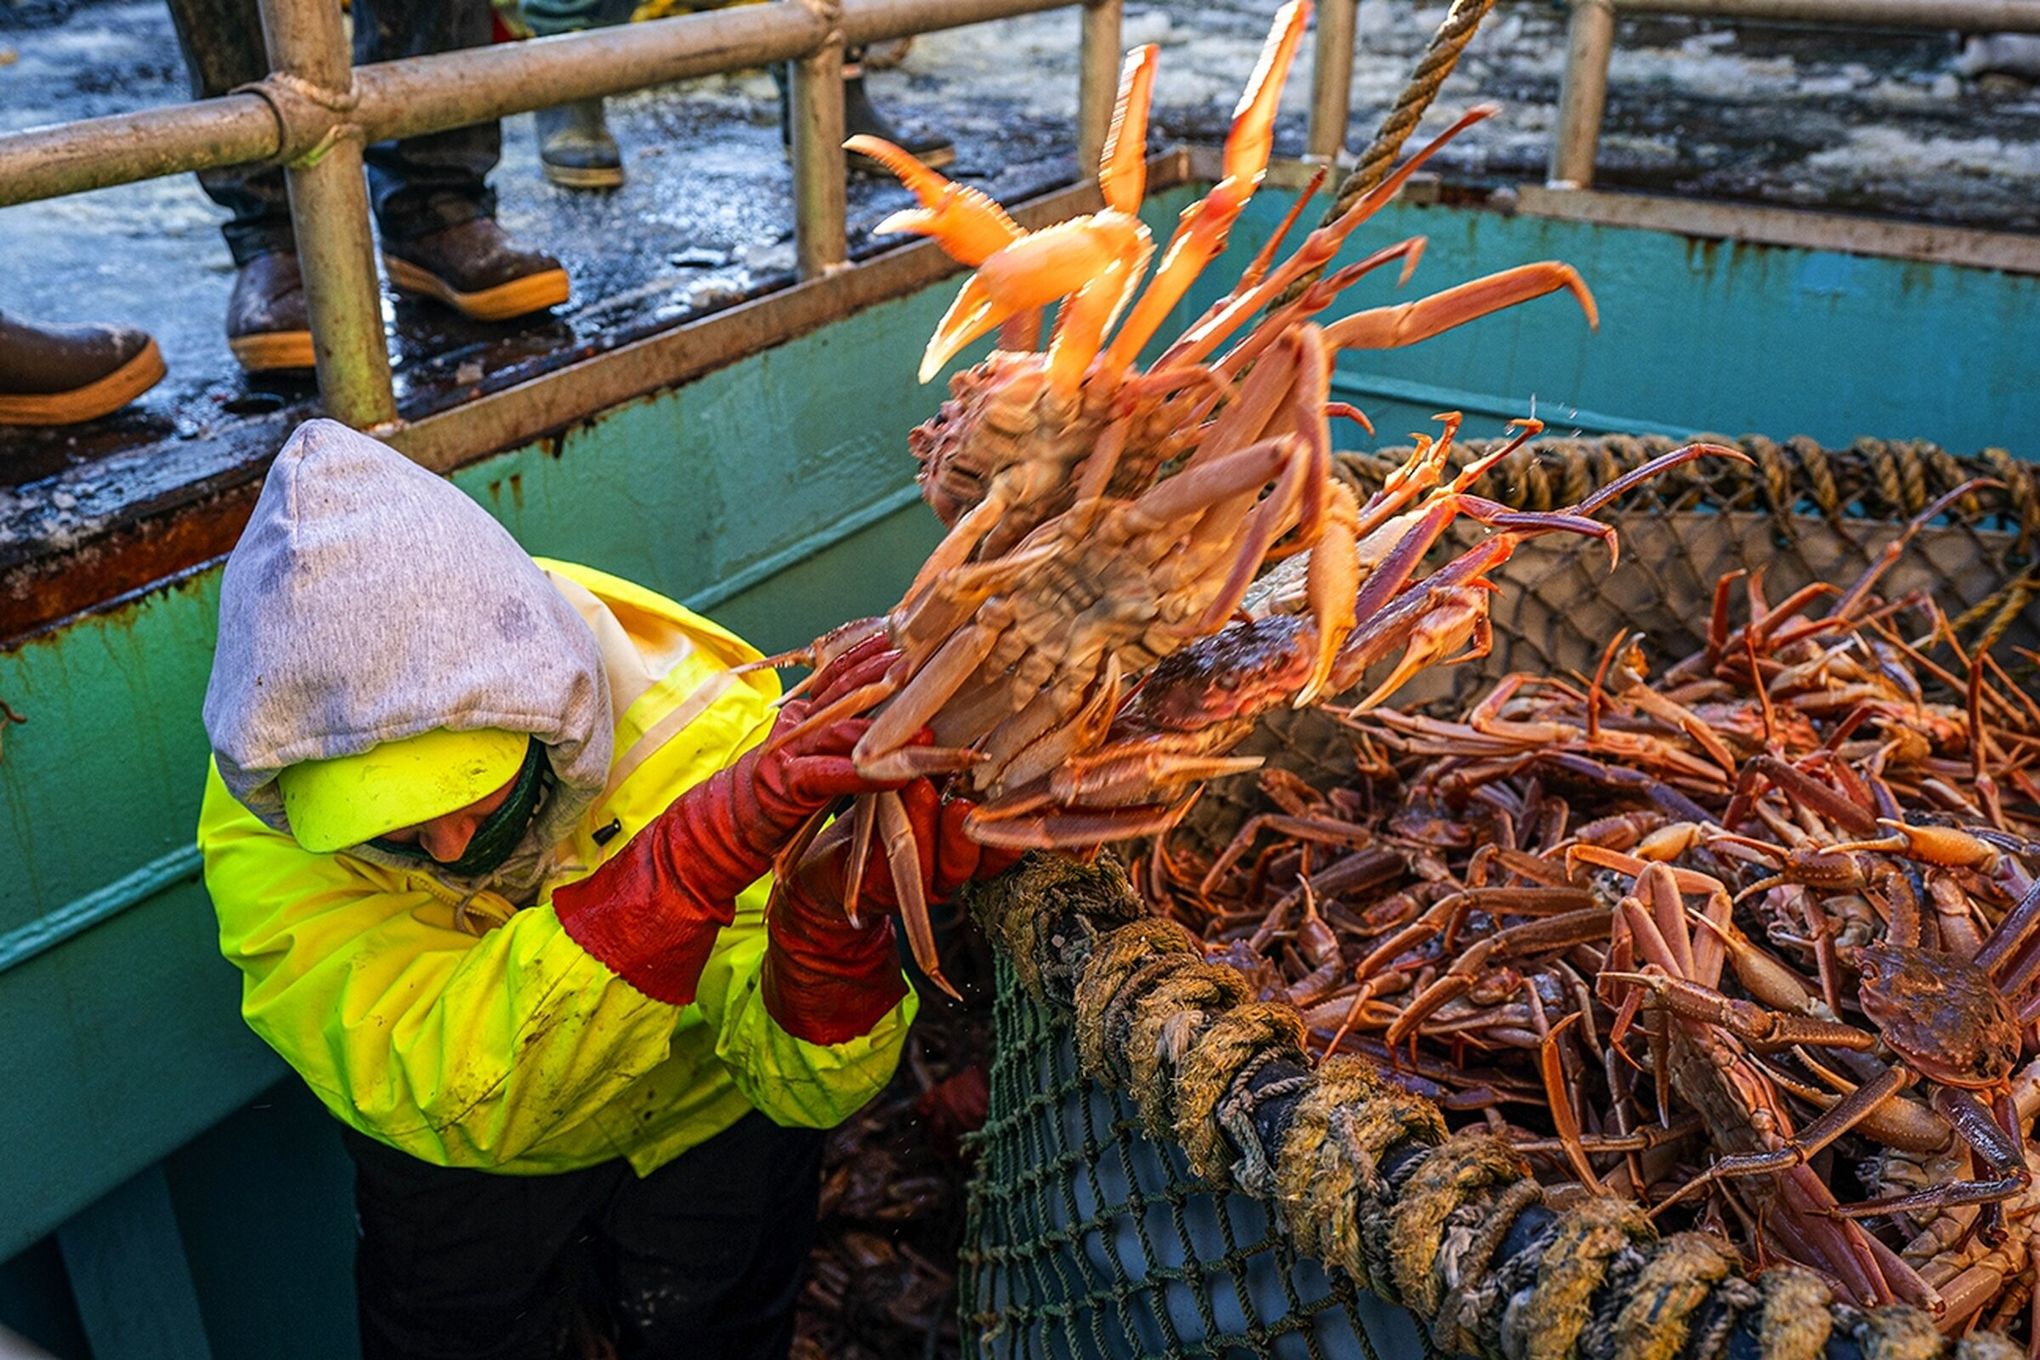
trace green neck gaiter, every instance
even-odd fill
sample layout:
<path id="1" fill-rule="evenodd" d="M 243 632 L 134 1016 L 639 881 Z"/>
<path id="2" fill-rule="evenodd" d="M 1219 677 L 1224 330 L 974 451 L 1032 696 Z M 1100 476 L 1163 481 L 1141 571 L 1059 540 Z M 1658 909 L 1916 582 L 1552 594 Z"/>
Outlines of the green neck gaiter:
<path id="1" fill-rule="evenodd" d="M 400 844 L 378 838 L 368 844 L 382 852 L 435 865 L 439 872 L 458 878 L 478 878 L 501 866 L 521 843 L 552 779 L 542 744 L 533 738 L 508 799 L 477 828 L 461 857 L 453 862 L 435 862 L 420 846 Z"/>

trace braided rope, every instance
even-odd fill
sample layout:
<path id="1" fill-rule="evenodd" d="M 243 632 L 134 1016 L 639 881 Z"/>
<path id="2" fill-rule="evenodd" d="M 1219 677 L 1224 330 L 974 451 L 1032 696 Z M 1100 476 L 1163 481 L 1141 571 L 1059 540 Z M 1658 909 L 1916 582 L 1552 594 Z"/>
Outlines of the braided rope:
<path id="1" fill-rule="evenodd" d="M 1495 0 L 1454 0 L 1448 14 L 1428 44 L 1418 64 L 1354 168 L 1342 180 L 1320 225 L 1331 225 L 1366 193 L 1383 183 L 1397 155 L 1451 73 L 1484 17 L 1494 8 Z M 1291 302 L 1323 274 L 1325 266 L 1320 265 L 1292 283 L 1271 305 L 1271 310 Z"/>
<path id="2" fill-rule="evenodd" d="M 1724 511 L 1763 511 L 1772 519 L 1781 542 L 1796 541 L 1808 507 L 1839 531 L 1849 519 L 1903 522 L 1943 493 L 1979 477 L 1997 481 L 1959 499 L 1949 512 L 1960 522 L 1973 525 L 1996 521 L 2014 535 L 2009 554 L 2001 562 L 1995 590 L 1951 619 L 1952 630 L 1967 648 L 1989 650 L 2040 600 L 2040 564 L 2017 571 L 2040 544 L 2040 464 L 2016 458 L 2001 449 L 1988 449 L 1972 458 L 1959 458 L 1929 442 L 1859 438 L 1847 449 L 1827 450 L 1803 435 L 1779 444 L 1765 437 L 1707 435 L 1705 439 L 1741 448 L 1754 459 L 1754 469 L 1718 461 L 1688 464 L 1634 491 L 1628 504 L 1673 511 L 1703 506 Z M 1474 493 L 1521 510 L 1550 511 L 1676 445 L 1667 436 L 1617 436 L 1537 441 L 1506 457 L 1475 483 Z M 1408 448 L 1337 454 L 1336 471 L 1365 496 L 1410 454 Z M 1492 448 L 1492 441 L 1471 440 L 1455 450 L 1459 466 Z"/>
<path id="3" fill-rule="evenodd" d="M 1272 1203 L 1295 1241 L 1355 1282 L 1415 1314 L 1437 1345 L 1500 1360 L 1566 1360 L 1577 1354 L 1660 1360 L 1686 1355 L 1716 1360 L 1737 1350 L 1769 1360 L 1815 1360 L 1832 1334 L 1850 1338 L 1865 1360 L 1937 1360 L 1951 1351 L 1925 1314 L 1900 1304 L 1863 1311 L 1836 1300 L 1818 1275 L 1789 1265 L 1745 1278 L 1736 1254 L 1719 1238 L 1693 1231 L 1661 1238 L 1641 1207 L 1613 1197 L 1583 1196 L 1555 1213 L 1522 1158 L 1505 1142 L 1479 1129 L 1446 1135 L 1434 1107 L 1384 1082 L 1359 1060 L 1329 1060 L 1312 1071 L 1300 1049 L 1301 1017 L 1285 1003 L 1260 1002 L 1231 990 L 1200 999 L 1209 1010 L 1163 1066 L 1174 1069 L 1160 1088 L 1131 1093 L 1144 1124 L 1168 1123 L 1204 1180 Z M 1021 942 L 1039 955 L 1014 973 L 1040 980 L 1075 978 L 1090 1013 L 1077 1022 L 1093 1036 L 1112 1027 L 1096 1012 L 1150 960 L 1195 969 L 1174 933 L 1128 915 L 1141 909 L 1124 874 L 1103 861 L 1096 868 L 1037 854 L 1020 870 L 970 891 L 979 923 L 1008 953 Z M 1090 1080 L 1121 1090 L 1147 1044 L 1128 1035 L 1127 1053 L 1081 1064 Z M 1279 1118 L 1237 1117 L 1252 1101 L 1241 1093 L 1272 1069 L 1282 1072 Z M 1952 1351 L 1953 1360 L 2002 1360 L 2010 1353 L 2002 1339 L 1977 1332 Z M 1028 986 L 1035 1002 L 1068 1014 L 1074 1003 L 1070 988 Z M 1169 1107 L 1161 1121 L 1149 1102 Z"/>

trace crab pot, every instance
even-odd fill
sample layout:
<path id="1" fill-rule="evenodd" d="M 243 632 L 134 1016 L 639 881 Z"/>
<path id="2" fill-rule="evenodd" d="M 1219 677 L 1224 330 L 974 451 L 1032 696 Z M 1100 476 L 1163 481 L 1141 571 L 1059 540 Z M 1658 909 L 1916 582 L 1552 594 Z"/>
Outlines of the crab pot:
<path id="1" fill-rule="evenodd" d="M 978 1164 L 959 1282 L 963 1333 L 987 1357 L 1277 1356 L 1404 1357 L 1470 1351 L 1522 1360 L 1535 1333 L 1502 1321 L 1555 1266 L 1539 1257 L 1558 1220 L 1519 1171 L 1491 1175 L 1479 1201 L 1496 1209 L 1482 1259 L 1503 1288 L 1470 1292 L 1450 1229 L 1429 1271 L 1370 1271 L 1384 1298 L 1360 1287 L 1350 1271 L 1299 1252 L 1268 1169 L 1300 1104 L 1295 1089 L 1329 1077 L 1280 1060 L 1237 1082 L 1215 1108 L 1223 1173 L 1194 1174 L 1183 1129 L 1127 1093 L 1125 1075 L 1095 1072 L 1078 1056 L 1072 1000 L 1106 934 L 1149 911 L 1109 860 L 1098 870 L 1039 855 L 978 894 L 978 917 L 1002 947 L 989 1120 L 974 1142 Z M 1995 451 L 1959 458 L 1929 444 L 1863 440 L 1846 450 L 1752 438 L 1740 442 L 1753 464 L 1714 460 L 1681 467 L 1636 491 L 1608 518 L 1621 532 L 1621 563 L 1612 573 L 1602 545 L 1557 534 L 1527 543 L 1496 574 L 1491 655 L 1420 677 L 1393 700 L 1403 709 L 1428 699 L 1458 706 L 1508 672 L 1589 673 L 1611 637 L 1640 629 L 1656 666 L 1701 647 L 1718 579 L 1733 571 L 1759 571 L 1770 600 L 1818 580 L 1846 587 L 1938 496 L 1975 478 L 1991 478 L 1922 530 L 1892 564 L 1877 593 L 1931 592 L 1968 648 L 1986 641 L 2023 684 L 2032 684 L 2031 649 L 2040 648 L 2040 470 Z M 1555 509 L 1673 446 L 1670 440 L 1626 438 L 1534 444 L 1494 468 L 1477 491 L 1524 509 Z M 1245 746 L 1323 788 L 1352 774 L 1351 744 L 1328 715 L 1280 711 Z M 1932 1355 L 1939 1346 L 1923 1316 L 1903 1307 L 1862 1313 L 1836 1308 L 1827 1356 Z M 1212 785 L 1183 829 L 1213 854 L 1264 803 L 1251 777 Z M 1644 1230 L 1621 1282 L 1579 1297 L 1579 1308 L 1610 1326 L 1658 1259 L 1660 1281 L 1679 1275 L 1671 1250 Z M 1750 1328 L 1780 1289 L 1762 1281 L 1726 1277 L 1712 1302 Z M 1393 1254 L 1409 1223 L 1369 1224 L 1388 1210 L 1361 1194 L 1354 1235 Z M 1342 472 L 1366 495 L 1401 458 L 1342 455 Z M 1705 1355 L 1731 1353 L 1730 1327 L 1722 1324 Z M 1382 1181 L 1425 1176 L 1392 1168 L 1393 1151 L 1380 1160 Z M 1440 1156 L 1474 1140 L 1463 1134 L 1422 1152 Z"/>

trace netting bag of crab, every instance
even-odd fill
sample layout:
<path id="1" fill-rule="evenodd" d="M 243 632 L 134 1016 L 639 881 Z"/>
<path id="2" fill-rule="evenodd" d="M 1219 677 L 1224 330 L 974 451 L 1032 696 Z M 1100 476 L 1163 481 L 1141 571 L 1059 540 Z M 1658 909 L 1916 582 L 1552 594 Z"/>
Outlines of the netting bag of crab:
<path id="1" fill-rule="evenodd" d="M 1188 817 L 1091 868 L 1039 857 L 983 893 L 979 907 L 1011 957 L 965 1273 L 966 1317 L 987 1354 L 1347 1354 L 1872 1356 L 2011 1353 L 2031 1342 L 2033 1170 L 2026 1146 L 2040 1102 L 2033 1022 L 2040 1013 L 2040 804 L 2032 470 L 1870 440 L 1841 452 L 1747 440 L 1754 463 L 1695 461 L 1654 479 L 1612 516 L 1626 565 L 1556 536 L 1522 546 L 1491 605 L 1486 654 L 1380 699 L 1378 683 L 1267 716 L 1231 752 L 1263 766 L 1212 784 Z M 1478 496 L 1611 479 L 1666 452 L 1663 442 L 1622 439 L 1517 448 L 1469 489 Z M 1340 458 L 1363 495 L 1397 473 L 1397 458 Z M 1403 1329 L 1371 1310 L 1355 1286 L 1403 1305 Z"/>

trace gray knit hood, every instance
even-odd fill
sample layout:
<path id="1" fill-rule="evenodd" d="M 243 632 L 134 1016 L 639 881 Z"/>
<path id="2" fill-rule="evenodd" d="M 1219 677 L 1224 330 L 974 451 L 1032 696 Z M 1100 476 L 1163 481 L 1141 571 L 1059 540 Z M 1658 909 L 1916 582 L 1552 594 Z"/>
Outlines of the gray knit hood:
<path id="1" fill-rule="evenodd" d="M 520 897 L 536 878 L 535 860 L 574 823 L 604 787 L 613 747 L 609 692 L 593 632 L 505 529 L 456 487 L 365 435 L 327 419 L 301 425 L 279 454 L 223 575 L 217 650 L 204 705 L 204 722 L 224 782 L 266 825 L 289 830 L 275 775 L 296 762 L 345 756 L 430 730 L 494 728 L 534 734 L 542 744 L 558 784 L 538 812 L 526 844 L 487 882 Z M 366 849 L 350 852 L 393 863 Z"/>

